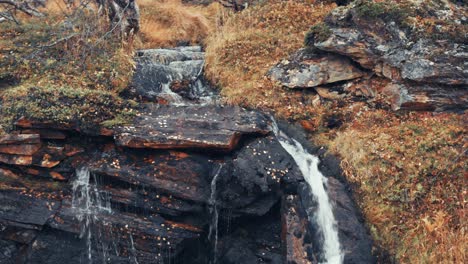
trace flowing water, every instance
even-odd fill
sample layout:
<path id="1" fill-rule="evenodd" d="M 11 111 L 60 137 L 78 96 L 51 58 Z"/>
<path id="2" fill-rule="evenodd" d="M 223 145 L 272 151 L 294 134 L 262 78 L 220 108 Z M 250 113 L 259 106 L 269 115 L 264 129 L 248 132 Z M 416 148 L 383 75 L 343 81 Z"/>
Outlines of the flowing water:
<path id="1" fill-rule="evenodd" d="M 72 209 L 74 212 L 76 218 L 80 224 L 80 238 L 85 239 L 87 248 L 87 255 L 88 263 L 92 263 L 93 233 L 98 235 L 97 240 L 101 243 L 102 250 L 103 262 L 107 261 L 106 259 L 107 251 L 107 246 L 102 238 L 102 233 L 98 225 L 97 230 L 92 230 L 93 225 L 99 220 L 98 217 L 98 213 L 112 213 L 109 195 L 105 192 L 99 191 L 96 185 L 90 184 L 90 173 L 87 167 L 83 167 L 76 170 L 76 178 L 72 184 Z"/>
<path id="2" fill-rule="evenodd" d="M 216 183 L 219 175 L 223 166 L 221 164 L 216 171 L 215 174 L 212 179 L 211 184 L 211 193 L 209 201 L 210 209 L 210 213 L 212 217 L 212 221 L 210 225 L 208 237 L 213 243 L 213 259 L 212 264 L 216 263 L 217 254 L 218 232 L 218 220 L 219 214 L 217 206 L 216 195 Z"/>
<path id="3" fill-rule="evenodd" d="M 295 161 L 304 177 L 305 180 L 310 187 L 313 197 L 317 200 L 318 208 L 315 214 L 309 215 L 309 221 L 314 221 L 317 225 L 323 237 L 323 255 L 321 263 L 336 264 L 343 263 L 344 255 L 341 249 L 336 225 L 336 221 L 333 214 L 332 206 L 325 188 L 327 184 L 327 180 L 318 169 L 319 160 L 316 156 L 309 154 L 300 143 L 294 139 L 288 137 L 286 134 L 279 130 L 275 122 L 273 120 L 273 130 L 278 140 L 282 146 L 292 157 Z"/>

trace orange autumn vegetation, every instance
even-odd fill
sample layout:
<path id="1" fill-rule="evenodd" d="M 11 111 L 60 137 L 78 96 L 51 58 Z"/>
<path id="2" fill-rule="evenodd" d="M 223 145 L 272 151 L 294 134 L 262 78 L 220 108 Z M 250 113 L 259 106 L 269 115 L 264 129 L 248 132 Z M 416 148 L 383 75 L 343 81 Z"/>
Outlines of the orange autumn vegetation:
<path id="1" fill-rule="evenodd" d="M 207 64 L 206 73 L 207 77 L 222 88 L 221 92 L 228 103 L 264 109 L 273 109 L 283 117 L 296 117 L 311 114 L 311 107 L 308 102 L 312 99 L 312 94 L 305 94 L 299 91 L 295 92 L 288 91 L 269 81 L 264 76 L 268 69 L 281 59 L 303 46 L 303 39 L 310 26 L 322 20 L 336 5 L 332 4 L 312 4 L 305 1 L 278 1 L 272 0 L 258 6 L 254 6 L 236 14 L 228 14 L 222 18 L 214 33 L 207 38 L 206 55 Z"/>
<path id="2" fill-rule="evenodd" d="M 362 112 L 332 139 L 330 145 L 332 151 L 342 157 L 342 166 L 348 179 L 355 187 L 357 198 L 370 227 L 373 237 L 401 263 L 465 263 L 468 244 L 466 214 L 466 186 L 468 161 L 467 156 L 468 144 L 465 125 L 468 120 L 468 114 L 452 114 L 412 113 L 400 115 L 380 110 Z"/>
<path id="3" fill-rule="evenodd" d="M 140 34 L 141 38 L 141 47 L 146 48 L 169 47 L 179 44 L 201 44 L 213 28 L 217 14 L 222 8 L 218 3 L 214 3 L 206 7 L 184 4 L 179 0 L 137 0 L 140 8 L 141 18 L 141 30 Z"/>

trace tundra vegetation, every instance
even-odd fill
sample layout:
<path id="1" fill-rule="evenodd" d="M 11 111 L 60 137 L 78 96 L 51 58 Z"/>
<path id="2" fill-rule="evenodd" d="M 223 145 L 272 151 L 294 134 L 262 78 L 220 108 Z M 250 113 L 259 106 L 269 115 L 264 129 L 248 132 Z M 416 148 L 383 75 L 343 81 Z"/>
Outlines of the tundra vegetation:
<path id="1" fill-rule="evenodd" d="M 305 0 L 291 1 L 267 0 L 239 12 L 226 9 L 216 2 L 206 6 L 189 5 L 177 0 L 138 0 L 141 18 L 138 33 L 133 38 L 122 37 L 122 31 L 113 29 L 116 22 L 101 14 L 102 10 L 95 2 L 77 3 L 55 0 L 45 2 L 0 0 L 0 133 L 14 129 L 14 121 L 20 117 L 61 122 L 79 120 L 91 124 L 99 123 L 110 126 L 126 122 L 133 116 L 137 103 L 121 98 L 130 81 L 134 65 L 132 58 L 134 49 L 144 48 L 170 47 L 182 44 L 201 44 L 207 51 L 206 77 L 218 87 L 225 103 L 264 110 L 284 119 L 302 124 L 315 144 L 323 145 L 342 159 L 341 165 L 349 182 L 375 241 L 399 263 L 465 263 L 468 241 L 466 233 L 466 178 L 467 164 L 466 113 L 397 112 L 363 102 L 350 103 L 344 100 L 322 100 L 316 105 L 316 94 L 308 90 L 288 90 L 265 77 L 268 70 L 279 61 L 298 49 L 315 41 L 326 39 L 330 31 L 324 20 L 337 5 L 332 1 Z M 452 21 L 437 20 L 431 13 L 436 10 L 442 1 L 432 0 L 418 9 L 412 8 L 412 1 L 358 1 L 351 3 L 358 5 L 358 15 L 370 25 L 377 19 L 399 23 L 415 37 L 428 36 L 436 40 L 447 39 L 460 42 L 466 38 L 466 26 L 460 27 Z"/>

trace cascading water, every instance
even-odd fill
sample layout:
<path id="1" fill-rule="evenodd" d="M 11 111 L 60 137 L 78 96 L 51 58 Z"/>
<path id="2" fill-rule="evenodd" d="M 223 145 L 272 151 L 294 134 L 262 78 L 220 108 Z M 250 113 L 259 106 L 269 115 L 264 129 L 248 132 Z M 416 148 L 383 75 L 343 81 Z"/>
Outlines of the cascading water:
<path id="1" fill-rule="evenodd" d="M 92 185 L 89 183 L 90 179 L 90 173 L 87 167 L 83 167 L 76 170 L 76 178 L 72 185 L 72 210 L 74 210 L 76 219 L 79 221 L 81 229 L 80 232 L 80 238 L 86 239 L 87 255 L 88 263 L 92 263 L 92 234 L 91 225 L 98 220 L 97 214 L 100 212 L 108 213 L 112 213 L 110 203 L 110 199 L 107 193 L 99 191 L 96 185 Z M 106 258 L 106 245 L 102 245 L 103 251 L 103 262 L 107 261 Z M 100 236 L 100 230 L 98 230 L 98 235 Z M 97 240 L 101 240 L 99 236 Z"/>
<path id="2" fill-rule="evenodd" d="M 309 154 L 300 143 L 294 139 L 290 138 L 284 133 L 278 129 L 275 121 L 273 119 L 273 130 L 278 140 L 284 149 L 292 156 L 299 168 L 311 190 L 313 195 L 317 201 L 318 207 L 316 214 L 312 215 L 309 215 L 309 221 L 315 221 L 319 228 L 319 230 L 323 236 L 323 258 L 321 263 L 336 264 L 343 263 L 344 255 L 341 249 L 336 226 L 336 221 L 334 217 L 331 204 L 324 186 L 327 186 L 327 180 L 318 169 L 319 160 L 316 156 Z"/>
<path id="3" fill-rule="evenodd" d="M 211 184 L 211 193 L 209 201 L 210 209 L 210 213 L 212 217 L 212 221 L 210 225 L 208 237 L 213 243 L 213 259 L 212 264 L 216 263 L 217 254 L 218 232 L 218 214 L 219 214 L 217 206 L 216 195 L 216 183 L 219 175 L 223 166 L 224 165 L 220 165 L 216 171 L 215 174 L 212 179 Z"/>

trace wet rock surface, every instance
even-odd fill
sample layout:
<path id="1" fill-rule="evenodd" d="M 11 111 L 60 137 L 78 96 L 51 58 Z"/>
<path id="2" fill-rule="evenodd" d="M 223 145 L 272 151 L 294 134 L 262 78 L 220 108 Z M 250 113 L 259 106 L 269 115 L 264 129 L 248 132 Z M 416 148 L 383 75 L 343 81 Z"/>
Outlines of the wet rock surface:
<path id="1" fill-rule="evenodd" d="M 158 49 L 142 50 L 138 51 L 136 60 L 137 64 L 130 92 L 131 95 L 151 102 L 163 101 L 180 104 L 195 103 L 208 103 L 212 101 L 215 96 L 213 91 L 203 77 L 204 59 L 204 53 L 198 45 L 193 47 L 181 47 L 170 49 Z"/>

